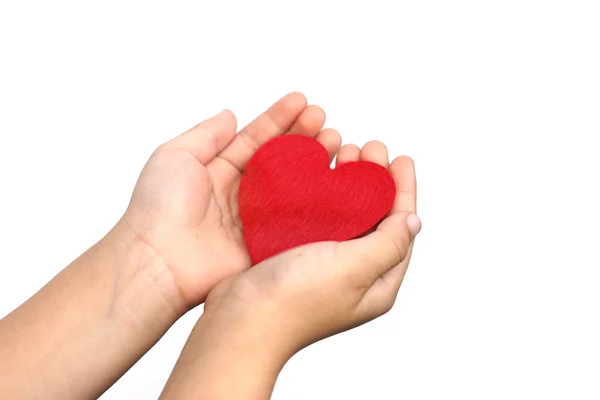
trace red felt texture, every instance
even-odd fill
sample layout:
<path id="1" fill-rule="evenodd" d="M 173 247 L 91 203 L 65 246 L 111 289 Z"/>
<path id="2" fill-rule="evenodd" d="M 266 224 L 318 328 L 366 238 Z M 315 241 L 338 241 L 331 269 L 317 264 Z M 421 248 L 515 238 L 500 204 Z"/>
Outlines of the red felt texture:
<path id="1" fill-rule="evenodd" d="M 285 135 L 271 140 L 259 148 L 247 165 L 241 180 L 238 198 L 245 241 L 253 263 L 258 263 L 278 253 L 297 246 L 318 241 L 343 241 L 359 236 L 366 232 L 379 222 L 392 207 L 396 190 L 394 182 L 386 168 L 368 161 L 347 162 L 331 170 L 327 150 L 315 139 L 299 135 Z"/>

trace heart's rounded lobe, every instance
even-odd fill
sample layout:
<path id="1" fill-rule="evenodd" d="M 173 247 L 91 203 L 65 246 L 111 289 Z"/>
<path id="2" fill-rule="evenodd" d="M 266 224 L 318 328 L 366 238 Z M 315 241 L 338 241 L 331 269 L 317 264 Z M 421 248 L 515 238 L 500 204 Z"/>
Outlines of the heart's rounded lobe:
<path id="1" fill-rule="evenodd" d="M 386 168 L 374 163 L 365 161 L 349 162 L 331 170 L 329 156 L 325 148 L 315 139 L 299 135 L 285 135 L 271 140 L 259 148 L 247 165 L 241 179 L 238 199 L 245 240 L 249 253 L 254 264 L 283 251 L 304 244 L 321 241 L 341 241 L 356 237 L 366 232 L 379 222 L 392 207 L 396 191 L 394 182 Z"/>

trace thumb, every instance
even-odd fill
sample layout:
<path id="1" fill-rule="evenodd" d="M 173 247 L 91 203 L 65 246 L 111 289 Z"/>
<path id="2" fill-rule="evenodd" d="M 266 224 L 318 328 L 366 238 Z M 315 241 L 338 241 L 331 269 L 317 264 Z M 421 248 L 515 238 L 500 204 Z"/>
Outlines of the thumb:
<path id="1" fill-rule="evenodd" d="M 367 282 L 375 280 L 400 263 L 405 259 L 409 251 L 409 247 L 421 228 L 421 221 L 416 214 L 409 212 L 398 212 L 389 216 L 381 222 L 375 231 L 363 237 L 340 243 L 340 253 L 345 257 L 344 264 L 349 266 L 347 272 L 356 276 L 352 277 L 352 281 Z"/>

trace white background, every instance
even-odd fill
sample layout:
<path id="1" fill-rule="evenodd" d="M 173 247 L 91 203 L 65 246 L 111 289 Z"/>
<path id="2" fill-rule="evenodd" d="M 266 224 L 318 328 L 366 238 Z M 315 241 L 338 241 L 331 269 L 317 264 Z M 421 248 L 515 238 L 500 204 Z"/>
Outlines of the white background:
<path id="1" fill-rule="evenodd" d="M 153 148 L 225 107 L 233 109 L 243 125 L 286 92 L 299 89 L 328 112 L 328 125 L 340 129 L 346 142 L 386 141 L 392 156 L 409 153 L 416 161 L 419 184 L 419 212 L 425 225 L 395 309 L 377 321 L 312 346 L 291 360 L 279 377 L 274 399 L 600 399 L 600 230 L 600 146 L 600 4 L 596 1 L 509 0 L 499 1 L 256 1 L 130 2 L 1 1 L 0 6 L 0 317 L 10 312 L 112 227 L 123 211 L 139 172 Z M 200 314 L 200 308 L 183 317 L 153 349 L 101 399 L 156 399 L 190 330 Z"/>

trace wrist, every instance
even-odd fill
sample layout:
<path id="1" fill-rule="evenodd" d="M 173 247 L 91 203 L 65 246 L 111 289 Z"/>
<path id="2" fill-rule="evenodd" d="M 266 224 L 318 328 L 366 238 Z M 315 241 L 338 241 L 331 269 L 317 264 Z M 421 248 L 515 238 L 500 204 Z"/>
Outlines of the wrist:
<path id="1" fill-rule="evenodd" d="M 281 305 L 286 302 L 272 296 L 268 291 L 261 290 L 258 286 L 245 279 L 231 278 L 222 282 L 211 291 L 206 301 L 202 318 L 197 325 L 204 325 L 222 334 L 234 334 L 245 337 L 246 343 L 252 344 L 254 348 L 265 348 L 266 355 L 278 360 L 284 365 L 291 357 L 305 346 L 302 329 L 297 329 L 297 321 L 290 321 L 289 310 Z"/>
<path id="2" fill-rule="evenodd" d="M 285 364 L 295 353 L 294 346 L 289 337 L 283 335 L 277 320 L 270 313 L 263 309 L 250 309 L 242 313 L 231 309 L 210 309 L 205 311 L 198 322 L 197 327 L 199 339 L 211 343 L 218 341 L 223 349 L 250 363 L 261 365 L 270 370 L 281 370 Z"/>
<path id="3" fill-rule="evenodd" d="M 1 321 L 0 340 L 2 344 L 0 360 L 0 376 L 7 377 L 7 387 L 0 387 L 0 398 L 5 398 L 12 390 L 14 397 L 57 398 L 96 398 L 104 391 L 159 339 L 183 312 L 172 289 L 169 272 L 160 259 L 130 233 L 122 223 L 118 223 L 107 235 L 62 271 L 29 300 Z M 96 378 L 90 381 L 90 375 Z"/>
<path id="4" fill-rule="evenodd" d="M 112 292 L 110 310 L 117 312 L 124 308 L 132 319 L 132 323 L 146 329 L 150 328 L 165 329 L 163 325 L 171 324 L 188 310 L 168 267 L 159 254 L 135 233 L 124 220 L 120 220 L 113 228 L 97 245 L 97 265 L 108 269 L 106 278 L 112 286 Z"/>
<path id="5" fill-rule="evenodd" d="M 268 399 L 281 370 L 292 354 L 281 339 L 268 329 L 269 324 L 261 319 L 265 317 L 258 312 L 251 320 L 233 310 L 224 310 L 208 309 L 199 319 L 165 388 L 161 399 L 197 397 L 231 399 Z"/>

